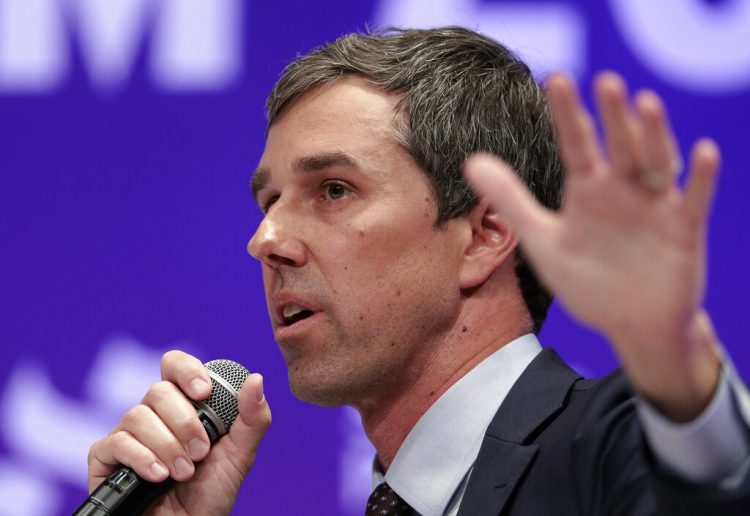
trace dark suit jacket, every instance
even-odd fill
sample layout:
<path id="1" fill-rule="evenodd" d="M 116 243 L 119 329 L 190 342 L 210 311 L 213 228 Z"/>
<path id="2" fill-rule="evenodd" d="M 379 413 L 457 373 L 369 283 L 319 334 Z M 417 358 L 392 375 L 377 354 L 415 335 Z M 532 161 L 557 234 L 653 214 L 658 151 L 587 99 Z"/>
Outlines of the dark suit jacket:
<path id="1" fill-rule="evenodd" d="M 731 496 L 720 490 L 687 484 L 660 470 L 649 453 L 635 409 L 633 394 L 624 375 L 619 371 L 599 381 L 584 380 L 564 364 L 554 351 L 545 348 L 534 360 L 512 388 L 488 428 L 458 512 L 458 516 L 511 515 L 516 516 L 675 515 L 750 516 L 750 479 Z"/>

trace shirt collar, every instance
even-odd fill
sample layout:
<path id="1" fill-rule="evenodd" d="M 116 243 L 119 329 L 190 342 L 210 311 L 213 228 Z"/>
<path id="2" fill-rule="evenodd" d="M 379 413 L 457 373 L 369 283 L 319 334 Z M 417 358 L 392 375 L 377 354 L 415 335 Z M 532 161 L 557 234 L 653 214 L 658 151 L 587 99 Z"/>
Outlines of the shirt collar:
<path id="1" fill-rule="evenodd" d="M 510 342 L 488 357 L 451 386 L 423 415 L 408 434 L 384 476 L 376 465 L 373 469 L 373 488 L 384 480 L 408 503 L 419 513 L 426 516 L 442 515 L 462 481 L 472 466 L 478 454 L 485 432 L 497 410 L 513 385 L 536 355 L 541 351 L 541 346 L 535 335 L 527 334 Z"/>

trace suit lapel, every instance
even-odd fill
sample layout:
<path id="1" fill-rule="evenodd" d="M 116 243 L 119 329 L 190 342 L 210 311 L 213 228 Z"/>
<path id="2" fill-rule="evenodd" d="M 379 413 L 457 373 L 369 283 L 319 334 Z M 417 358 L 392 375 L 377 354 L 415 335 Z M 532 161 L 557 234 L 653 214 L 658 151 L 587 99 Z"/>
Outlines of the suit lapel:
<path id="1" fill-rule="evenodd" d="M 526 441 L 537 428 L 559 412 L 571 387 L 580 376 L 567 367 L 552 349 L 544 349 L 532 362 L 513 386 L 488 427 L 459 509 L 458 516 L 497 516 L 503 509 L 523 475 L 532 462 L 539 447 Z"/>

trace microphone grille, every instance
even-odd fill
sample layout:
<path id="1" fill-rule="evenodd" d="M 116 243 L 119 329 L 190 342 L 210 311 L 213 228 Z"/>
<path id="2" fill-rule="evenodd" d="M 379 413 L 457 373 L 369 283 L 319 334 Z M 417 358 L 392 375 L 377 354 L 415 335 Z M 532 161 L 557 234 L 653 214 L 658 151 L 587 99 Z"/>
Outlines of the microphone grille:
<path id="1" fill-rule="evenodd" d="M 225 426 L 228 432 L 238 413 L 237 395 L 243 383 L 250 373 L 245 367 L 234 361 L 223 359 L 216 359 L 204 364 L 211 374 L 212 390 L 209 398 L 205 400 L 206 405 L 212 410 Z"/>

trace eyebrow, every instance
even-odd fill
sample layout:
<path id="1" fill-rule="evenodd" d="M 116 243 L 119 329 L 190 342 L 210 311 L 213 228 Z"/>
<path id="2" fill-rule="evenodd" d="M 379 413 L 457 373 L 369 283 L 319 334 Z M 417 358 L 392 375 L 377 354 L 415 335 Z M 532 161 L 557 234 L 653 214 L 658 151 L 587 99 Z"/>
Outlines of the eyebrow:
<path id="1" fill-rule="evenodd" d="M 293 169 L 295 172 L 308 173 L 318 172 L 325 169 L 333 167 L 359 167 L 357 160 L 350 155 L 342 151 L 336 151 L 303 157 L 294 162 Z M 270 177 L 270 170 L 259 166 L 254 172 L 251 179 L 250 184 L 253 196 L 257 200 L 258 193 L 268 184 Z"/>

